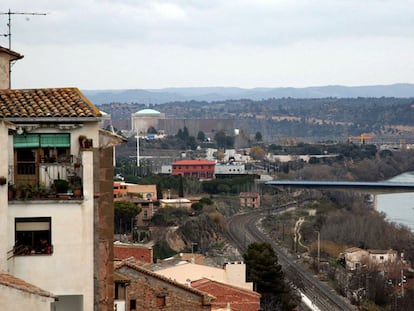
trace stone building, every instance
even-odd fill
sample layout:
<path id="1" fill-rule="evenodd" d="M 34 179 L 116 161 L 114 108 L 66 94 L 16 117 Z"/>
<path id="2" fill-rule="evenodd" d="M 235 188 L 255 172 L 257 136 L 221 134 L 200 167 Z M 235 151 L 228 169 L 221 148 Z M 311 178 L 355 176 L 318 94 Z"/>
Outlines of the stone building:
<path id="1" fill-rule="evenodd" d="M 240 198 L 240 207 L 245 208 L 260 208 L 261 201 L 260 198 L 260 194 L 257 192 L 241 192 L 239 196 Z"/>
<path id="2" fill-rule="evenodd" d="M 211 310 L 211 301 L 215 298 L 206 293 L 157 274 L 130 262 L 126 261 L 115 264 L 115 272 L 129 281 L 125 288 L 123 281 L 115 282 L 115 299 L 125 305 L 125 310 L 144 310 L 153 311 L 160 310 L 167 311 L 169 310 L 174 311 L 178 310 L 183 311 Z"/>

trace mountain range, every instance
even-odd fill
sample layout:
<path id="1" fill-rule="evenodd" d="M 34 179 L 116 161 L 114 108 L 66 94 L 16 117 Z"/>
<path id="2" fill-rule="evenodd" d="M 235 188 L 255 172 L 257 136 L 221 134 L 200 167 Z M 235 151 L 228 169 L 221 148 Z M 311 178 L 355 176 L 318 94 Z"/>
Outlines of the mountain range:
<path id="1" fill-rule="evenodd" d="M 149 89 L 99 90 L 81 90 L 94 104 L 99 105 L 113 103 L 130 103 L 153 104 L 162 104 L 170 102 L 201 101 L 210 102 L 234 99 L 242 99 L 260 100 L 270 98 L 326 98 L 330 97 L 341 98 L 374 97 L 388 97 L 407 98 L 414 97 L 414 84 L 400 83 L 401 84 L 362 86 L 320 86 L 299 88 L 289 87 L 263 88 L 251 88 L 251 89 L 232 87 L 199 87 L 177 88 Z"/>

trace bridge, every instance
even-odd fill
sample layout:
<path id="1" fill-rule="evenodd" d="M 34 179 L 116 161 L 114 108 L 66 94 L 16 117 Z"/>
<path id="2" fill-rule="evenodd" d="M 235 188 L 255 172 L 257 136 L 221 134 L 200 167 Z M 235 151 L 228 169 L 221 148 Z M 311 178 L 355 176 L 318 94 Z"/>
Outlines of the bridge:
<path id="1" fill-rule="evenodd" d="M 294 181 L 284 180 L 279 180 L 275 181 L 269 181 L 265 183 L 267 185 L 286 188 L 307 188 L 327 190 L 351 190 L 364 193 L 373 194 L 373 206 L 376 211 L 377 209 L 377 194 L 398 193 L 403 193 L 414 192 L 414 183 L 406 183 L 385 181 L 377 182 L 363 182 L 359 181 L 355 182 L 349 181 L 306 181 L 298 180 Z"/>
<path id="2" fill-rule="evenodd" d="M 269 181 L 265 183 L 267 185 L 280 187 L 301 188 L 313 188 L 329 190 L 352 190 L 362 192 L 366 192 L 376 194 L 395 193 L 414 192 L 414 183 L 406 183 L 385 181 L 377 182 L 349 181 L 313 181 L 297 180 L 293 181 L 289 180 L 275 180 L 273 181 Z"/>

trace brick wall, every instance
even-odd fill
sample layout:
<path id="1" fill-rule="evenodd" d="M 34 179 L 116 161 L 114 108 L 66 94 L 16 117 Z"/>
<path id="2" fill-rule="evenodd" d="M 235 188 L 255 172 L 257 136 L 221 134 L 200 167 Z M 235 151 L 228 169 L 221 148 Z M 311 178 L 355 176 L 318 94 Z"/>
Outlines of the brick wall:
<path id="1" fill-rule="evenodd" d="M 95 304 L 95 310 L 104 311 L 113 311 L 114 297 L 113 262 L 113 237 L 114 229 L 113 194 L 113 178 L 114 174 L 113 163 L 113 148 L 101 148 L 94 151 L 94 168 L 99 168 L 94 170 L 94 191 L 96 195 L 94 207 L 95 221 L 94 227 L 95 233 L 94 244 Z"/>
<path id="2" fill-rule="evenodd" d="M 129 246 L 125 245 L 114 245 L 114 258 L 122 260 L 131 257 L 133 257 L 141 261 L 147 262 L 148 263 L 152 263 L 153 261 L 153 250 L 150 248 L 133 245 Z"/>
<path id="3" fill-rule="evenodd" d="M 127 288 L 127 294 L 126 309 L 130 311 L 130 306 L 131 300 L 135 300 L 136 306 L 136 310 L 143 310 L 154 311 L 158 310 L 169 311 L 188 311 L 211 310 L 211 306 L 209 304 L 205 305 L 203 295 L 195 293 L 191 288 L 186 289 L 182 284 L 175 284 L 170 280 L 164 280 L 160 277 L 151 275 L 153 273 L 146 274 L 125 266 L 117 269 L 117 272 L 128 277 L 131 281 Z"/>

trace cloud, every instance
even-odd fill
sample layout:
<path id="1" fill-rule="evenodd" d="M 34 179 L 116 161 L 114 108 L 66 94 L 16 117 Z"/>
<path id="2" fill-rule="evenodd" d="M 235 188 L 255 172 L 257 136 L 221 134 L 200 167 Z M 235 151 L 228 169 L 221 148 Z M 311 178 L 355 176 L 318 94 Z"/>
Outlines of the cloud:
<path id="1" fill-rule="evenodd" d="M 44 72 L 44 82 L 58 86 L 73 84 L 85 88 L 110 88 L 207 85 L 260 86 L 299 86 L 329 84 L 354 84 L 406 82 L 413 81 L 411 60 L 414 49 L 412 37 L 414 30 L 414 3 L 404 0 L 172 0 L 75 0 L 67 1 L 45 0 L 30 1 L 30 6 L 26 0 L 2 0 L 0 12 L 7 12 L 8 8 L 15 12 L 48 12 L 47 16 L 31 16 L 28 21 L 22 16 L 12 15 L 13 49 L 25 55 L 25 59 L 15 64 L 14 75 L 22 85 L 27 86 L 39 83 L 35 72 Z M 7 15 L 0 15 L 0 33 L 6 32 Z M 7 46 L 7 38 L 0 37 L 0 45 Z"/>

